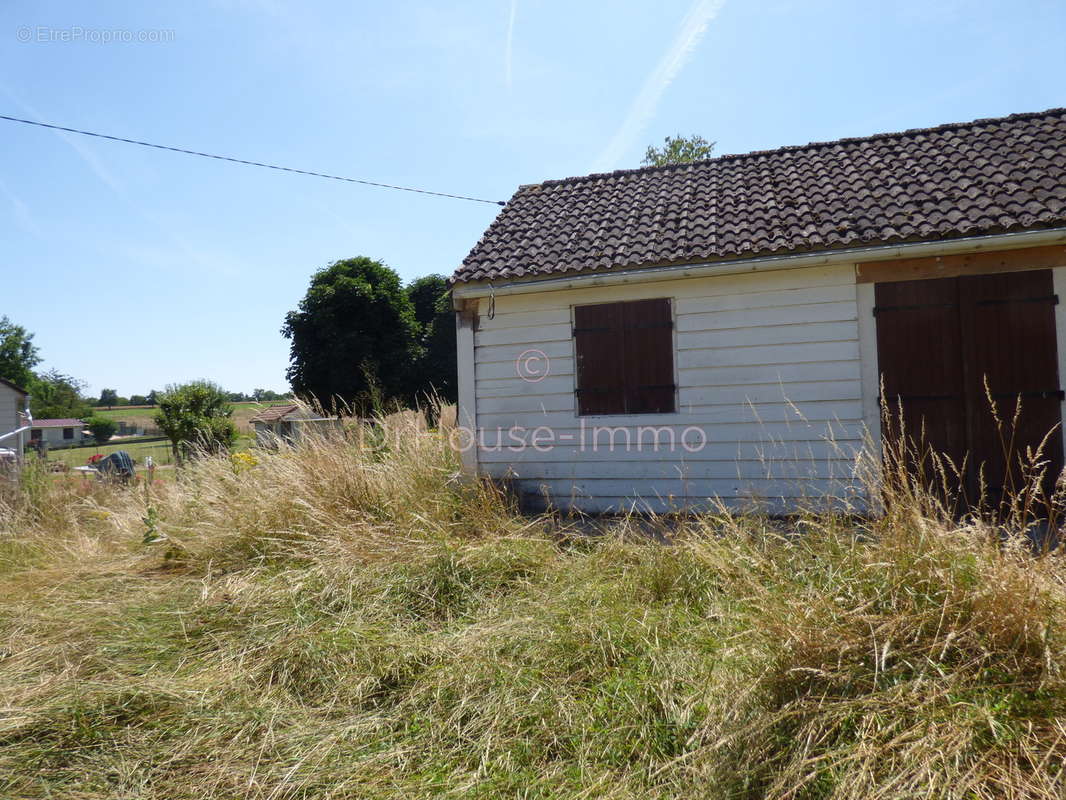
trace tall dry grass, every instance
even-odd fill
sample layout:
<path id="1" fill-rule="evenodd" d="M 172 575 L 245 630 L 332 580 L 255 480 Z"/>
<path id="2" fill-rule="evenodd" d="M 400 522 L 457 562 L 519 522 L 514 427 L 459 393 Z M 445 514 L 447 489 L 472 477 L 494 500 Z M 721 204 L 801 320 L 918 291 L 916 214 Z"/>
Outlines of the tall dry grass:
<path id="1" fill-rule="evenodd" d="M 592 538 L 567 527 L 566 520 L 518 517 L 492 486 L 456 481 L 457 462 L 440 436 L 419 426 L 358 428 L 353 421 L 345 436 L 322 436 L 292 448 L 198 461 L 175 481 L 151 487 L 74 486 L 36 476 L 0 512 L 0 796 L 101 798 L 528 797 L 1061 798 L 1066 737 L 1063 619 L 1066 571 L 1057 552 L 1034 559 L 1020 527 L 976 520 L 960 523 L 909 476 L 897 487 L 886 469 L 885 515 L 871 521 L 811 514 L 784 521 L 721 512 L 671 522 L 672 546 L 652 545 L 642 531 L 655 521 L 619 518 Z"/>

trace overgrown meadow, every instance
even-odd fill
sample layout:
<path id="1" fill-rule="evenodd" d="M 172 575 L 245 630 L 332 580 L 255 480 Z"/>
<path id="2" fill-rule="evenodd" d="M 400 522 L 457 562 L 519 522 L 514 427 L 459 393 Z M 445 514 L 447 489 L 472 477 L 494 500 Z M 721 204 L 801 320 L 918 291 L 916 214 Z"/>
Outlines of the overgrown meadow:
<path id="1" fill-rule="evenodd" d="M 200 459 L 172 481 L 121 487 L 31 474 L 0 506 L 0 796 L 18 798 L 503 798 L 1061 798 L 1066 792 L 1066 568 L 1057 553 L 1034 556 L 1019 530 L 956 522 L 916 486 L 896 487 L 883 516 L 872 521 L 812 514 L 785 521 L 723 513 L 651 522 L 669 532 L 669 545 L 648 539 L 648 521 L 632 518 L 600 523 L 518 515 L 508 499 L 489 485 L 456 480 L 457 463 L 444 438 L 413 426 L 396 436 L 354 431 L 280 450 Z"/>

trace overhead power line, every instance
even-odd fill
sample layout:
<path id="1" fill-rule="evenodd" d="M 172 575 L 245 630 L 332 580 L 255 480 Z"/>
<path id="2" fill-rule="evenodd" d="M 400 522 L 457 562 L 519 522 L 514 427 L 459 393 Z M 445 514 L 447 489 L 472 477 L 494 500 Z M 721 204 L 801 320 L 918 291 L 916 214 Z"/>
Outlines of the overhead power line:
<path id="1" fill-rule="evenodd" d="M 474 197 L 390 184 L 323 173 L 209 153 L 99 133 L 4 115 L 0 115 L 0 119 L 39 127 L 146 147 L 246 165 L 370 186 L 435 196 L 503 206 L 506 201 L 497 201 Z"/>

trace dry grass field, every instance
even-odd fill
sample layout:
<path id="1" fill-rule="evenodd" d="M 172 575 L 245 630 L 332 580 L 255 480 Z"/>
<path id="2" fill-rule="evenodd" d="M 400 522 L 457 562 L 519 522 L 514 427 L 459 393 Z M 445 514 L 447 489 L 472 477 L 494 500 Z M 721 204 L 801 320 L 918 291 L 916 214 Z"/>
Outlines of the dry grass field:
<path id="1" fill-rule="evenodd" d="M 782 523 L 724 513 L 671 521 L 671 546 L 648 542 L 635 519 L 617 519 L 598 537 L 577 534 L 564 519 L 522 517 L 489 485 L 457 482 L 455 457 L 434 432 L 410 430 L 400 437 L 310 441 L 299 449 L 200 460 L 167 486 L 121 488 L 89 483 L 76 490 L 33 474 L 0 507 L 0 796 L 24 798 L 694 798 L 1061 798 L 1066 790 L 1066 567 L 1058 553 L 1034 558 L 1018 531 L 953 521 L 914 485 L 895 486 L 885 516 L 869 521 L 811 514 Z"/>

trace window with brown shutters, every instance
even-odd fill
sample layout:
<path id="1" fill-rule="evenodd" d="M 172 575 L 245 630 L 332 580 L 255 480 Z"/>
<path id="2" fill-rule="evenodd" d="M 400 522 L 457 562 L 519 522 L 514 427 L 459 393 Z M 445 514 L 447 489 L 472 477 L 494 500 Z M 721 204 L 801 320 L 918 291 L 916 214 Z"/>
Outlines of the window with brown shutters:
<path id="1" fill-rule="evenodd" d="M 580 306 L 574 308 L 574 332 L 576 356 L 576 388 L 578 413 L 583 415 L 670 413 L 676 410 L 676 387 L 674 381 L 673 326 L 670 299 L 653 299 Z"/>

